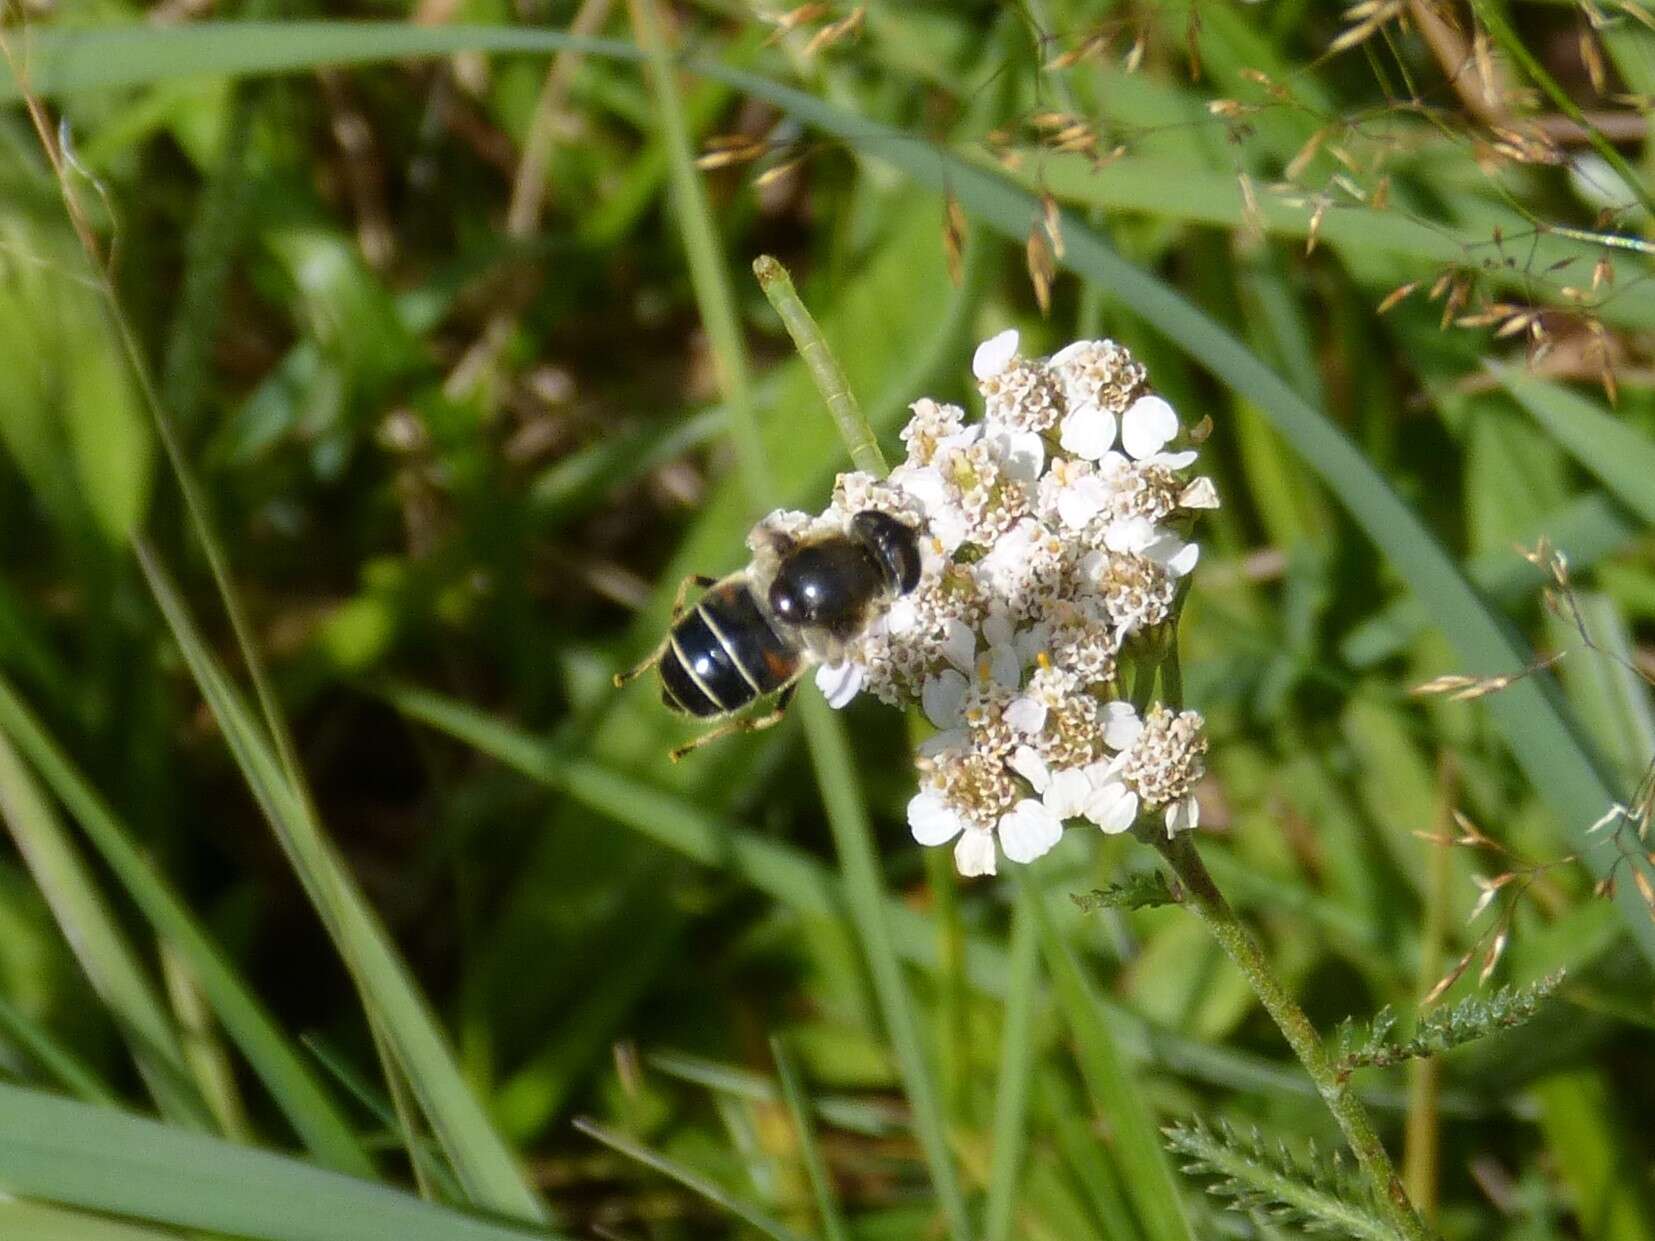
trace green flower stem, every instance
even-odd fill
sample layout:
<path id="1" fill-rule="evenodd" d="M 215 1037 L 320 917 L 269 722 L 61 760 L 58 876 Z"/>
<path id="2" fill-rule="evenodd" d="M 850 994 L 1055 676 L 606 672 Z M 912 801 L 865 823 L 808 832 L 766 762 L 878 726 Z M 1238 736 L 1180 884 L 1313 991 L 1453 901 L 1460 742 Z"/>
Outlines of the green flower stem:
<path id="1" fill-rule="evenodd" d="M 1432 1235 L 1415 1210 L 1405 1188 L 1375 1130 L 1370 1117 L 1345 1078 L 1338 1074 L 1318 1032 L 1269 964 L 1261 948 L 1218 889 L 1187 832 L 1165 840 L 1158 835 L 1153 842 L 1184 886 L 1183 902 L 1200 916 L 1225 952 L 1239 968 L 1305 1068 L 1340 1127 L 1359 1164 L 1377 1192 L 1376 1199 L 1398 1236 L 1409 1241 L 1432 1241 Z"/>
<path id="2" fill-rule="evenodd" d="M 753 269 L 763 292 L 783 322 L 832 415 L 856 469 L 884 479 L 889 469 L 868 422 L 862 413 L 846 377 L 817 324 L 801 300 L 785 267 L 773 257 L 761 254 L 753 263 Z"/>

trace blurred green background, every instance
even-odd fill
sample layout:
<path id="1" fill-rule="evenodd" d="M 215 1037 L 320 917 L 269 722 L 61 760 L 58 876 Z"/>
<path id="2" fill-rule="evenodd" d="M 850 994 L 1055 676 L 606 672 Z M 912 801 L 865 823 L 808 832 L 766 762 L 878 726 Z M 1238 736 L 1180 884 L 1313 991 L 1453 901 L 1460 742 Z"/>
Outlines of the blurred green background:
<path id="1" fill-rule="evenodd" d="M 1202 845 L 1210 866 L 1322 1029 L 1393 1005 L 1404 1021 L 1456 966 L 1450 999 L 1570 971 L 1533 1023 L 1418 1068 L 1362 1072 L 1359 1082 L 1419 1202 L 1446 1237 L 1655 1238 L 1649 1135 L 1655 943 L 1645 845 L 1631 826 L 1584 835 L 1613 800 L 1634 801 L 1655 746 L 1647 678 L 1655 607 L 1651 227 L 1655 22 L 1636 0 L 1326 3 L 688 4 L 462 0 L 336 5 L 71 2 L 8 7 L 0 111 L 0 813 L 0 1190 L 0 1238 L 484 1236 L 490 1226 L 246 1152 L 265 1147 L 491 1217 L 554 1218 L 565 1236 L 963 1236 L 956 1198 L 990 1238 L 1297 1236 L 1294 1225 L 1227 1210 L 1150 1143 L 1158 1126 L 1201 1115 L 1336 1147 L 1338 1133 L 1241 978 L 1183 910 L 1081 913 L 1067 897 L 1152 865 L 1142 846 L 1077 830 L 1029 878 L 964 883 L 908 839 L 901 810 L 913 787 L 905 720 L 869 701 L 665 762 L 685 733 L 646 681 L 617 693 L 609 679 L 654 644 L 680 576 L 738 568 L 757 498 L 816 510 L 847 460 L 813 386 L 748 270 L 761 252 L 784 260 L 887 445 L 917 396 L 970 402 L 971 347 L 1011 324 L 1031 354 L 1099 334 L 1127 343 L 1188 421 L 1213 420 L 1203 463 L 1221 492 L 1182 628 L 1188 695 L 1213 732 Z M 1432 676 L 1515 673 L 1538 651 L 1563 662 L 1470 703 L 1409 693 Z M 708 1196 L 573 1129 L 580 1114 L 704 1179 Z M 1572 571 L 1562 615 L 1543 604 L 1549 575 L 1521 556 L 1545 538 Z M 1440 846 L 1458 810 L 1499 846 Z M 59 1105 L 53 1095 L 155 1116 L 165 1129 Z M 1502 885 L 1476 919 L 1477 879 Z"/>

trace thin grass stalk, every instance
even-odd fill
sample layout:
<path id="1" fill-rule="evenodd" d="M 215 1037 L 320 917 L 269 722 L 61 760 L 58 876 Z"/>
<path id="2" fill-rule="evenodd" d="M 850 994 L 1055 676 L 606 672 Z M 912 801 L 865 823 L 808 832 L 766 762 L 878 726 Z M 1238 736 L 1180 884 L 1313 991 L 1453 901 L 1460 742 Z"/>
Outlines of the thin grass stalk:
<path id="1" fill-rule="evenodd" d="M 202 1098 L 213 1115 L 219 1132 L 235 1141 L 252 1144 L 256 1139 L 232 1064 L 215 1024 L 209 1003 L 182 949 L 163 937 L 158 946 L 163 983 L 181 1034 L 183 1055 Z"/>
<path id="2" fill-rule="evenodd" d="M 847 903 L 867 961 L 888 1034 L 892 1042 L 938 1201 L 954 1241 L 970 1241 L 970 1220 L 954 1169 L 942 1112 L 887 917 L 886 896 L 866 810 L 843 729 L 824 699 L 805 693 L 799 708 L 845 882 Z M 750 500 L 758 513 L 771 508 L 773 493 L 752 395 L 747 356 L 723 255 L 702 184 L 695 169 L 691 140 L 661 32 L 655 0 L 628 0 L 636 36 L 643 51 L 668 154 L 672 200 L 682 235 L 698 308 L 710 339 L 721 388 L 729 404 L 729 426 Z"/>
<path id="3" fill-rule="evenodd" d="M 725 259 L 705 192 L 694 165 L 692 142 L 674 75 L 676 70 L 666 51 L 655 0 L 628 0 L 637 44 L 642 49 L 664 143 L 668 151 L 670 203 L 683 241 L 695 300 L 708 339 L 719 386 L 729 404 L 727 427 L 736 452 L 740 473 L 755 514 L 771 508 L 773 491 L 753 402 L 751 377 L 743 335 L 725 268 Z"/>
<path id="4" fill-rule="evenodd" d="M 1025 885 L 1019 888 L 1013 912 L 1009 950 L 1010 973 L 1002 1026 L 1000 1063 L 992 1131 L 992 1151 L 983 1230 L 984 1241 L 1011 1241 L 1022 1165 L 1025 1154 L 1030 1092 L 1036 1061 L 1032 1020 L 1039 992 L 1039 941 L 1034 893 Z"/>
<path id="5" fill-rule="evenodd" d="M 1399 1237 L 1412 1241 L 1432 1241 L 1432 1234 L 1414 1208 L 1406 1188 L 1396 1172 L 1366 1110 L 1344 1077 L 1336 1071 L 1324 1042 L 1251 935 L 1220 892 L 1200 858 L 1189 832 L 1165 838 L 1156 833 L 1155 845 L 1184 886 L 1183 903 L 1195 911 L 1243 975 L 1311 1077 L 1375 1192 L 1376 1202 Z"/>
<path id="6" fill-rule="evenodd" d="M 882 479 L 889 471 L 874 433 L 862 413 L 847 378 L 815 320 L 801 300 L 785 266 L 772 256 L 762 255 L 753 261 L 753 270 L 767 299 L 780 317 L 832 415 L 855 468 Z"/>
<path id="7" fill-rule="evenodd" d="M 145 353 L 125 314 L 98 239 L 77 193 L 69 158 L 52 128 L 42 100 L 27 88 L 28 75 L 15 56 L 10 39 L 0 32 L 0 50 L 19 85 L 21 97 L 58 186 L 65 210 L 82 248 L 90 281 L 98 294 L 108 329 L 119 347 L 179 485 L 189 521 L 204 554 L 279 757 L 297 789 L 305 788 L 295 749 L 258 650 L 253 630 L 232 584 L 228 560 L 217 537 L 204 492 L 194 474 L 172 420 L 164 405 Z"/>
<path id="8" fill-rule="evenodd" d="M 784 1039 L 773 1035 L 771 1042 L 772 1055 L 776 1064 L 782 1097 L 788 1109 L 798 1141 L 800 1157 L 815 1198 L 825 1241 L 850 1241 L 850 1234 L 833 1184 L 833 1180 L 816 1135 L 812 1108 L 802 1078 Z"/>
<path id="9" fill-rule="evenodd" d="M 938 967 L 932 1025 L 938 1077 L 945 1115 L 952 1124 L 959 1125 L 967 1121 L 968 1089 L 972 1058 L 969 1034 L 969 983 L 965 975 L 965 934 L 961 915 L 960 882 L 949 850 L 926 850 L 923 859 L 927 885 L 933 905 L 933 920 L 936 926 Z"/>
<path id="10" fill-rule="evenodd" d="M 54 810 L 8 739 L 0 732 L 0 814 L 74 956 L 130 1050 L 145 1085 L 164 1115 L 179 1124 L 208 1132 L 215 1123 L 189 1072 L 176 1026 L 133 947 L 128 942 Z"/>

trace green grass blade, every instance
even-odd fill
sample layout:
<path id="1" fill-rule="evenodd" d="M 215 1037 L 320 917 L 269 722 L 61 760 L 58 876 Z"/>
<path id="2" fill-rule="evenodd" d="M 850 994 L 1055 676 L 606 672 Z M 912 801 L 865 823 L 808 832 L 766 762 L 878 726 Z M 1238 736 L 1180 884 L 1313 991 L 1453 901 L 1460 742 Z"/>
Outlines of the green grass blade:
<path id="1" fill-rule="evenodd" d="M 318 68 L 447 55 L 466 49 L 507 53 L 545 53 L 566 50 L 619 59 L 642 60 L 642 54 L 632 43 L 505 26 L 428 27 L 394 22 L 245 22 L 225 21 L 165 29 L 140 24 L 73 29 L 32 29 L 16 41 L 32 92 L 46 96 L 117 87 L 131 87 L 180 78 L 208 76 L 251 76 L 303 72 Z M 0 103 L 18 99 L 18 85 L 4 62 L 0 60 Z"/>
<path id="2" fill-rule="evenodd" d="M 798 1069 L 781 1038 L 771 1038 L 772 1054 L 776 1064 L 782 1095 L 790 1115 L 799 1146 L 799 1153 L 815 1198 L 823 1232 L 828 1241 L 849 1241 L 850 1235 L 833 1184 L 832 1178 L 816 1136 L 811 1104 Z"/>
<path id="3" fill-rule="evenodd" d="M 0 1084 L 0 1182 L 13 1194 L 109 1214 L 264 1241 L 519 1241 L 553 1234 L 508 1226 L 426 1204 L 406 1193 L 106 1108 L 72 1102 Z"/>
<path id="4" fill-rule="evenodd" d="M 6 681 L 0 677 L 0 735 L 9 736 L 77 822 L 115 876 L 157 933 L 187 960 L 216 1015 L 312 1153 L 327 1166 L 356 1175 L 371 1176 L 374 1168 L 341 1112 L 216 945 L 136 845 L 130 833 Z"/>
<path id="5" fill-rule="evenodd" d="M 1011 929 L 1009 986 L 1004 1011 L 1001 1054 L 992 1133 L 992 1153 L 985 1211 L 984 1241 L 1011 1241 L 1026 1139 L 1030 1095 L 1036 1060 L 1032 1022 L 1039 991 L 1039 945 L 1035 891 L 1027 884 L 1019 888 Z"/>
<path id="6" fill-rule="evenodd" d="M 45 796 L 9 741 L 0 735 L 0 813 L 80 965 L 129 1046 L 147 1086 L 163 1113 L 178 1122 L 206 1130 L 212 1127 L 212 1116 L 194 1088 L 174 1023 L 160 995 L 96 887 L 77 850 Z"/>
<path id="7" fill-rule="evenodd" d="M 0 1235 L 11 1241 L 176 1241 L 177 1233 L 149 1227 L 114 1221 L 41 1203 L 0 1199 Z"/>
<path id="8" fill-rule="evenodd" d="M 678 1162 L 670 1159 L 622 1134 L 606 1128 L 586 1118 L 577 1118 L 574 1123 L 577 1129 L 621 1154 L 673 1180 L 714 1205 L 776 1241 L 805 1241 L 798 1234 L 765 1215 L 750 1203 L 726 1190 L 719 1184 Z"/>
<path id="9" fill-rule="evenodd" d="M 180 648 L 260 806 L 272 826 L 357 985 L 371 1022 L 390 1044 L 435 1132 L 474 1204 L 514 1217 L 538 1221 L 546 1218 L 545 1209 L 459 1071 L 444 1035 L 384 928 L 303 800 L 292 788 L 276 754 L 201 637 L 180 596 L 150 551 L 140 546 L 140 564 Z"/>
<path id="10" fill-rule="evenodd" d="M 1484 364 L 1546 432 L 1602 482 L 1606 489 L 1647 523 L 1655 523 L 1655 446 L 1646 435 L 1581 394 L 1513 367 L 1490 362 Z"/>
<path id="11" fill-rule="evenodd" d="M 1059 935 L 1033 877 L 1020 873 L 1058 1005 L 1076 1045 L 1077 1061 L 1092 1101 L 1114 1135 L 1113 1153 L 1129 1195 L 1146 1235 L 1154 1241 L 1191 1241 L 1192 1234 L 1183 1207 L 1182 1188 L 1163 1146 L 1154 1118 L 1126 1066 L 1110 1027 L 1110 1018 L 1098 1002 L 1075 957 Z"/>

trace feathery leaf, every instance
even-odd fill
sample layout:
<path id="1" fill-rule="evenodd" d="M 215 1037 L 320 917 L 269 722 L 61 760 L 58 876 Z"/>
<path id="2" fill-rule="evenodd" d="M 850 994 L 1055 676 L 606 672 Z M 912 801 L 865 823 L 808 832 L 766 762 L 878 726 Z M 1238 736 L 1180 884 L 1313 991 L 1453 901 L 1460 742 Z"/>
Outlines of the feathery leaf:
<path id="1" fill-rule="evenodd" d="M 1565 977 L 1561 970 L 1524 987 L 1502 986 L 1486 996 L 1473 995 L 1454 1004 L 1424 1012 L 1410 1037 L 1394 1037 L 1395 1016 L 1387 1006 L 1366 1025 L 1349 1020 L 1341 1024 L 1335 1036 L 1335 1063 L 1340 1072 L 1346 1074 L 1358 1068 L 1390 1066 L 1411 1059 L 1433 1056 L 1498 1031 L 1523 1024 L 1535 1015 L 1543 1001 L 1555 991 Z"/>

